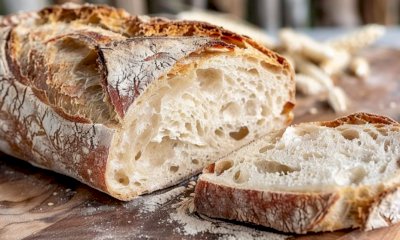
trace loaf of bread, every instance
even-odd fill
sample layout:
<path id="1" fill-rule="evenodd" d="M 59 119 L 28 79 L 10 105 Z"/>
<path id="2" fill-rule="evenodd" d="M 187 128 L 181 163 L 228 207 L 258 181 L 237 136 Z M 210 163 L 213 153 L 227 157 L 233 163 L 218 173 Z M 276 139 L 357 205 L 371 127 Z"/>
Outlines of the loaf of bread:
<path id="1" fill-rule="evenodd" d="M 367 230 L 388 226 L 400 221 L 400 161 L 400 124 L 386 117 L 363 113 L 359 113 L 328 122 L 303 123 L 273 132 L 208 166 L 199 178 L 195 191 L 194 202 L 197 212 L 216 218 L 230 219 L 262 225 L 285 232 L 300 233 L 327 231 L 360 227 Z"/>
<path id="2" fill-rule="evenodd" d="M 125 200 L 175 184 L 180 180 L 200 171 L 205 165 L 275 128 L 282 128 L 291 121 L 294 98 L 293 72 L 285 59 L 247 38 L 206 23 L 131 16 L 124 11 L 105 6 L 87 5 L 64 5 L 47 8 L 35 13 L 11 15 L 0 19 L 0 150 L 38 166 L 68 175 L 121 200 Z"/>

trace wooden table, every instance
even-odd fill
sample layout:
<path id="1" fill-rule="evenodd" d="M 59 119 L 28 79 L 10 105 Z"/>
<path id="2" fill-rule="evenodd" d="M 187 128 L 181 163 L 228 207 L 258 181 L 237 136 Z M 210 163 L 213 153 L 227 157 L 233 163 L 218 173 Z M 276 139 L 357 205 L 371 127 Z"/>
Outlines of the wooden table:
<path id="1" fill-rule="evenodd" d="M 349 230 L 327 233 L 302 236 L 290 236 L 277 233 L 273 234 L 269 233 L 274 230 L 262 228 L 255 231 L 255 227 L 242 224 L 225 223 L 218 221 L 211 221 L 212 232 L 201 232 L 201 228 L 211 223 L 194 213 L 190 217 L 197 221 L 194 227 L 198 227 L 196 235 L 187 235 L 188 229 L 184 229 L 187 225 L 174 221 L 173 215 L 177 210 L 173 205 L 181 201 L 181 196 L 188 196 L 194 189 L 181 187 L 188 186 L 188 180 L 172 188 L 139 198 L 127 203 L 121 202 L 88 187 L 70 178 L 51 172 L 33 167 L 25 162 L 17 160 L 5 155 L 1 155 L 0 168 L 0 239 L 145 239 L 216 239 L 222 237 L 248 238 L 253 237 L 263 239 L 283 239 L 288 237 L 298 239 L 341 239 L 383 239 L 387 240 L 400 239 L 400 225 L 368 232 L 361 232 L 357 230 Z M 400 121 L 400 50 L 386 49 L 368 49 L 364 54 L 372 62 L 372 75 L 368 79 L 362 80 L 351 77 L 341 77 L 338 82 L 348 94 L 352 103 L 349 112 L 360 111 L 365 111 L 387 115 Z M 299 96 L 298 103 L 295 113 L 295 122 L 322 120 L 326 120 L 338 117 L 327 105 L 316 98 L 303 98 Z M 312 106 L 319 111 L 313 115 L 309 111 Z M 226 232 L 231 234 L 217 234 Z"/>

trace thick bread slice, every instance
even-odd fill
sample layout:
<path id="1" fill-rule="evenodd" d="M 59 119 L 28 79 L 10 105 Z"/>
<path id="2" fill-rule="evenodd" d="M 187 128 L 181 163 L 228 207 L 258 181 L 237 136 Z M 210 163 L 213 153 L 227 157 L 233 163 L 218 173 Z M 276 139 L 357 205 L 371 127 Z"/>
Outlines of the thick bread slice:
<path id="1" fill-rule="evenodd" d="M 364 113 L 357 113 L 352 115 L 328 122 L 301 123 L 282 130 L 273 132 L 208 166 L 200 177 L 196 186 L 194 203 L 198 212 L 214 218 L 222 218 L 254 223 L 286 232 L 300 233 L 326 231 L 360 227 L 367 230 L 390 225 L 400 221 L 400 172 L 400 125 L 395 121 L 385 117 Z"/>
<path id="2" fill-rule="evenodd" d="M 66 174 L 122 200 L 129 200 L 140 194 L 153 191 L 173 184 L 199 171 L 207 164 L 275 128 L 280 128 L 291 122 L 294 97 L 293 72 L 285 59 L 247 38 L 206 23 L 168 20 L 153 18 L 131 16 L 124 11 L 104 6 L 86 5 L 66 5 L 47 8 L 37 13 L 8 16 L 0 20 L 0 150 L 38 166 Z"/>

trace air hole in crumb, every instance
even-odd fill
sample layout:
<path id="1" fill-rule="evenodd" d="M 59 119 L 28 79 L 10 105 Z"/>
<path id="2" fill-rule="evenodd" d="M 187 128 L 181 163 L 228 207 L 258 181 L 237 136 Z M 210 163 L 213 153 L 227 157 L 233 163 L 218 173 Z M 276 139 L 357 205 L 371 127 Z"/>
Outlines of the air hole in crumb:
<path id="1" fill-rule="evenodd" d="M 248 181 L 249 177 L 247 173 L 243 171 L 239 170 L 234 174 L 233 180 L 235 180 L 233 181 L 239 184 L 243 183 Z"/>
<path id="2" fill-rule="evenodd" d="M 136 160 L 140 159 L 141 155 L 141 151 L 139 151 L 135 156 L 135 160 Z"/>
<path id="3" fill-rule="evenodd" d="M 188 131 L 192 131 L 192 125 L 189 123 L 185 123 L 185 127 Z"/>
<path id="4" fill-rule="evenodd" d="M 257 169 L 260 173 L 279 173 L 283 175 L 287 175 L 287 174 L 292 172 L 299 171 L 299 169 L 274 161 L 259 161 L 254 163 Z"/>
<path id="5" fill-rule="evenodd" d="M 249 131 L 247 127 L 245 126 L 243 127 L 242 127 L 236 132 L 231 132 L 229 133 L 230 137 L 238 141 L 244 139 L 249 133 Z"/>
<path id="6" fill-rule="evenodd" d="M 184 100 L 191 101 L 193 100 L 193 98 L 190 94 L 186 93 L 182 95 L 182 99 Z"/>
<path id="7" fill-rule="evenodd" d="M 224 132 L 220 129 L 216 129 L 214 132 L 216 136 L 217 135 L 219 137 L 224 137 L 225 136 Z"/>
<path id="8" fill-rule="evenodd" d="M 177 172 L 179 170 L 179 166 L 170 166 L 169 170 L 172 172 Z"/>
<path id="9" fill-rule="evenodd" d="M 383 128 L 377 128 L 377 130 L 380 134 L 384 136 L 388 136 L 388 129 L 381 127 Z"/>
<path id="10" fill-rule="evenodd" d="M 218 161 L 215 165 L 215 169 L 214 170 L 217 176 L 221 175 L 223 172 L 229 169 L 233 166 L 233 161 L 231 160 L 220 160 L 222 161 Z"/>
<path id="11" fill-rule="evenodd" d="M 246 60 L 252 63 L 258 63 L 258 59 L 254 57 L 246 57 Z"/>
<path id="12" fill-rule="evenodd" d="M 345 139 L 349 140 L 358 139 L 359 137 L 359 132 L 353 129 L 348 129 L 343 131 L 342 130 L 341 134 Z"/>
<path id="13" fill-rule="evenodd" d="M 224 79 L 228 84 L 233 85 L 235 84 L 235 81 L 229 76 L 224 75 Z"/>
<path id="14" fill-rule="evenodd" d="M 374 140 L 376 140 L 378 138 L 378 134 L 374 131 L 369 129 L 365 129 L 367 130 L 363 130 Z"/>
<path id="15" fill-rule="evenodd" d="M 222 81 L 224 76 L 222 71 L 217 69 L 211 68 L 207 69 L 200 69 L 196 70 L 196 73 L 200 83 L 200 87 L 203 89 L 209 89 L 218 90 L 222 88 Z"/>
<path id="16" fill-rule="evenodd" d="M 261 115 L 264 116 L 268 116 L 271 112 L 270 107 L 269 109 L 266 105 L 262 105 L 261 108 Z"/>
<path id="17" fill-rule="evenodd" d="M 260 92 L 263 92 L 264 88 L 264 86 L 260 83 L 258 84 L 257 85 L 256 90 Z"/>
<path id="18" fill-rule="evenodd" d="M 250 74 L 258 77 L 259 75 L 259 73 L 257 69 L 253 68 L 251 69 L 249 69 L 248 72 Z"/>
<path id="19" fill-rule="evenodd" d="M 261 119 L 257 120 L 256 124 L 259 126 L 261 126 L 265 124 L 266 120 L 264 119 Z"/>
<path id="20" fill-rule="evenodd" d="M 127 186 L 129 183 L 129 179 L 124 172 L 120 171 L 118 171 L 115 176 L 116 180 L 121 184 L 125 186 Z"/>
<path id="21" fill-rule="evenodd" d="M 241 108 L 240 105 L 234 102 L 230 102 L 226 104 L 221 108 L 220 112 L 222 112 L 224 119 L 227 120 L 235 119 L 236 117 L 240 116 L 241 112 Z"/>
<path id="22" fill-rule="evenodd" d="M 199 121 L 197 119 L 196 124 L 196 128 L 197 132 L 200 137 L 204 136 L 204 131 Z"/>
<path id="23" fill-rule="evenodd" d="M 384 173 L 386 170 L 387 166 L 385 165 L 381 166 L 379 169 L 379 173 Z M 398 165 L 398 167 L 399 167 L 399 166 Z"/>
<path id="24" fill-rule="evenodd" d="M 302 155 L 304 160 L 316 159 L 324 157 L 319 153 L 317 152 L 307 152 Z"/>
<path id="25" fill-rule="evenodd" d="M 251 100 L 247 101 L 245 108 L 246 106 L 246 113 L 251 116 L 255 116 L 257 113 L 257 109 L 256 111 L 257 106 L 256 102 L 254 100 Z"/>
<path id="26" fill-rule="evenodd" d="M 270 150 L 274 148 L 274 145 L 267 145 L 259 149 L 259 153 L 263 153 L 268 151 L 269 150 Z"/>
<path id="27" fill-rule="evenodd" d="M 363 167 L 359 166 L 360 167 L 356 167 L 352 169 L 351 170 L 351 175 L 350 179 L 352 183 L 357 184 L 358 184 L 366 177 L 367 173 L 365 169 Z"/>
<path id="28" fill-rule="evenodd" d="M 140 182 L 136 181 L 134 183 L 135 186 L 141 186 L 142 184 Z"/>
<path id="29" fill-rule="evenodd" d="M 199 160 L 195 159 L 192 159 L 191 163 L 192 161 L 192 163 L 197 165 L 198 163 L 199 165 Z"/>
<path id="30" fill-rule="evenodd" d="M 384 143 L 384 151 L 387 152 L 389 151 L 391 143 L 389 140 L 385 140 Z"/>
<path id="31" fill-rule="evenodd" d="M 261 61 L 261 66 L 266 70 L 272 73 L 277 74 L 281 74 L 282 70 L 282 68 L 280 66 L 269 63 L 265 61 Z"/>

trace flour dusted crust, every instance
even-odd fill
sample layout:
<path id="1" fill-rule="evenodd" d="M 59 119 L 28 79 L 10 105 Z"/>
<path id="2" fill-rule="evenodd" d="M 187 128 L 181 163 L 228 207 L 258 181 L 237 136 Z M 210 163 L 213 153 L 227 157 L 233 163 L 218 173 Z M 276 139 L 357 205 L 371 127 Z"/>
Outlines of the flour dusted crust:
<path id="1" fill-rule="evenodd" d="M 346 186 L 327 188 L 323 191 L 275 191 L 251 189 L 247 187 L 236 187 L 230 186 L 226 183 L 218 183 L 201 175 L 196 186 L 194 200 L 196 211 L 207 216 L 253 223 L 276 229 L 280 231 L 303 234 L 309 232 L 331 231 L 348 228 L 361 228 L 365 230 L 369 230 L 387 226 L 400 222 L 400 194 L 397 177 L 381 183 L 375 186 L 362 185 L 356 186 Z M 310 124 L 335 128 L 345 124 L 361 125 L 366 124 L 373 124 L 378 127 L 385 126 L 390 126 L 393 131 L 400 131 L 399 123 L 387 117 L 365 113 L 355 113 L 332 121 L 316 122 Z M 207 166 L 203 171 L 203 175 L 217 173 L 216 162 Z"/>
<path id="2" fill-rule="evenodd" d="M 194 202 L 196 207 L 196 211 L 211 217 L 227 219 L 253 223 L 277 229 L 286 232 L 296 232 L 301 233 L 313 230 L 314 226 L 323 220 L 329 209 L 335 204 L 339 197 L 336 193 L 314 194 L 316 193 L 303 194 L 276 192 L 266 192 L 254 190 L 240 189 L 215 184 L 200 180 L 196 186 L 196 193 Z"/>
<path id="3" fill-rule="evenodd" d="M 400 208 L 400 187 L 397 186 L 391 189 L 386 190 L 379 195 L 378 199 L 373 202 L 368 211 L 368 215 L 366 215 L 365 223 L 362 227 L 366 230 L 370 230 L 389 226 L 400 222 L 399 210 Z"/>
<path id="4" fill-rule="evenodd" d="M 112 157 L 110 151 L 117 148 L 123 137 L 128 127 L 127 122 L 135 114 L 137 106 L 156 96 L 166 78 L 188 73 L 211 57 L 220 54 L 235 57 L 250 49 L 258 59 L 262 59 L 264 67 L 287 75 L 290 80 L 285 86 L 287 94 L 275 122 L 277 126 L 282 126 L 291 122 L 294 97 L 293 71 L 285 59 L 247 38 L 206 23 L 183 21 L 171 21 L 163 19 L 131 16 L 124 11 L 105 6 L 89 5 L 67 5 L 47 8 L 35 13 L 26 13 L 7 16 L 0 18 L 0 150 L 6 153 L 25 160 L 40 167 L 50 169 L 73 177 L 91 186 L 122 200 L 129 200 L 142 193 L 150 192 L 175 183 L 179 180 L 199 170 L 201 166 L 183 172 L 167 181 L 146 185 L 139 182 L 128 179 L 118 161 L 124 158 L 122 153 L 113 150 Z M 122 175 L 119 179 L 113 180 L 115 174 Z M 124 150 L 131 155 L 138 154 Z M 136 167 L 128 171 L 135 172 Z M 196 165 L 199 160 L 192 160 Z"/>

